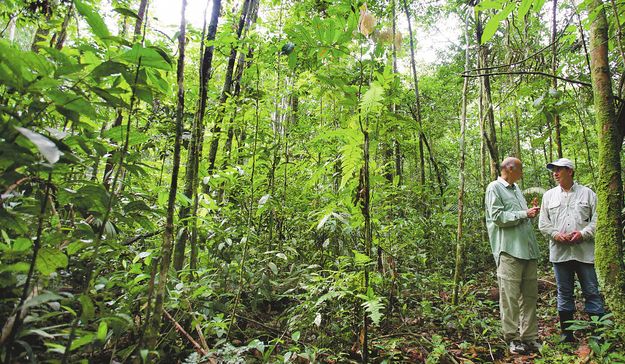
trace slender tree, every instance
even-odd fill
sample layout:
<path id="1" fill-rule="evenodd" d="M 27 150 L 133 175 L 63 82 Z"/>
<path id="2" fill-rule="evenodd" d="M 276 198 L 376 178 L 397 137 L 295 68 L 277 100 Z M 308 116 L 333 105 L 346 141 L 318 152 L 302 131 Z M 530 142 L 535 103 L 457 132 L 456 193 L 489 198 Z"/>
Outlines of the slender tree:
<path id="1" fill-rule="evenodd" d="M 163 243 L 161 247 L 161 257 L 158 283 L 155 294 L 155 300 L 153 313 L 151 323 L 151 331 L 148 337 L 148 343 L 151 348 L 155 348 L 158 336 L 158 331 L 160 327 L 166 290 L 167 279 L 172 255 L 174 235 L 175 230 L 174 225 L 174 217 L 176 197 L 178 186 L 178 176 L 180 165 L 181 136 L 183 128 L 184 106 L 184 68 L 186 33 L 186 20 L 185 16 L 187 1 L 182 0 L 181 18 L 178 36 L 178 44 L 177 83 L 178 89 L 175 128 L 174 150 L 172 164 L 172 172 L 168 200 L 165 230 L 163 236 Z"/>

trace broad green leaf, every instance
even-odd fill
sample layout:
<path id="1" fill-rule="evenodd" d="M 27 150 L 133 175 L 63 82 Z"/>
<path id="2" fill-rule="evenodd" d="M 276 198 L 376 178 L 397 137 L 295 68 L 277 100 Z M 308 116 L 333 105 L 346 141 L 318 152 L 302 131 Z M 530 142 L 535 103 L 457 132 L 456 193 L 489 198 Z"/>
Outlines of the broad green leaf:
<path id="1" fill-rule="evenodd" d="M 55 164 L 63 153 L 59 150 L 55 143 L 54 143 L 46 137 L 40 134 L 25 128 L 19 127 L 15 127 L 18 131 L 33 143 L 50 164 Z"/>
<path id="2" fill-rule="evenodd" d="M 545 2 L 545 0 L 534 0 L 533 8 L 536 13 L 540 13 Z"/>
<path id="3" fill-rule="evenodd" d="M 112 10 L 122 15 L 127 16 L 134 18 L 138 20 L 141 20 L 137 13 L 132 10 L 126 8 L 118 7 L 119 8 L 115 8 Z"/>
<path id="4" fill-rule="evenodd" d="M 54 293 L 50 292 L 45 292 L 43 293 L 35 296 L 27 300 L 24 304 L 24 308 L 33 307 L 40 305 L 47 302 L 54 301 L 58 301 L 62 299 L 62 297 Z"/>
<path id="5" fill-rule="evenodd" d="M 20 252 L 28 250 L 32 245 L 32 241 L 30 239 L 23 237 L 21 237 L 16 239 L 13 243 L 12 247 L 12 251 L 16 252 Z"/>
<path id="6" fill-rule="evenodd" d="M 297 341 L 299 340 L 301 335 L 300 331 L 295 331 L 297 332 L 292 333 L 291 338 L 293 341 Z"/>
<path id="7" fill-rule="evenodd" d="M 97 119 L 97 115 L 95 110 L 93 107 L 91 102 L 87 101 L 84 97 L 67 90 L 62 91 L 58 90 L 48 90 L 47 96 L 58 106 L 66 109 L 86 116 L 91 119 Z"/>
<path id="8" fill-rule="evenodd" d="M 276 275 L 278 274 L 278 269 L 275 263 L 271 262 L 268 262 L 268 265 L 273 274 Z"/>
<path id="9" fill-rule="evenodd" d="M 107 339 L 106 338 L 108 331 L 108 326 L 106 322 L 107 321 L 101 320 L 97 332 L 97 340 L 103 342 Z"/>
<path id="10" fill-rule="evenodd" d="M 105 101 L 106 101 L 107 105 L 118 108 L 123 108 L 130 109 L 129 105 L 122 99 L 118 97 L 113 95 L 106 90 L 102 89 L 98 87 L 91 87 L 91 90 Z"/>
<path id="11" fill-rule="evenodd" d="M 354 260 L 355 264 L 359 265 L 363 265 L 370 262 L 371 260 L 371 258 L 365 254 L 363 254 L 355 250 L 351 250 L 354 254 Z"/>
<path id="12" fill-rule="evenodd" d="M 77 349 L 92 342 L 94 338 L 94 334 L 85 334 L 84 336 L 80 336 L 75 339 L 72 343 L 70 348 L 70 352 Z"/>
<path id="13" fill-rule="evenodd" d="M 482 0 L 475 6 L 476 10 L 497 9 L 502 9 L 504 4 L 505 4 L 504 1 L 498 0 Z"/>
<path id="14" fill-rule="evenodd" d="M 170 87 L 168 82 L 160 76 L 160 71 L 148 69 L 146 73 L 148 81 L 149 81 L 149 85 L 155 88 L 159 91 L 164 94 L 168 94 L 170 91 Z"/>
<path id="15" fill-rule="evenodd" d="M 529 10 L 533 2 L 533 0 L 522 0 L 521 5 L 520 3 L 519 9 L 517 14 L 518 18 L 519 18 L 524 21 L 525 16 Z"/>
<path id="16" fill-rule="evenodd" d="M 154 48 L 149 48 L 143 47 L 138 44 L 135 44 L 132 49 L 123 54 L 120 58 L 136 65 L 161 69 L 168 71 L 172 70 L 172 66 L 168 58 L 163 57 L 165 53 Z"/>
<path id="17" fill-rule="evenodd" d="M 81 304 L 81 320 L 85 321 L 86 322 L 95 316 L 95 308 L 91 299 L 88 295 L 84 294 L 83 294 L 79 297 L 79 301 Z"/>
<path id="18" fill-rule="evenodd" d="M 90 26 L 92 31 L 98 38 L 103 39 L 110 36 L 110 33 L 104 21 L 98 12 L 91 6 L 86 4 L 81 0 L 74 0 L 75 5 L 77 10 L 85 19 Z"/>
<path id="19" fill-rule="evenodd" d="M 481 44 L 483 44 L 487 42 L 493 37 L 499 26 L 501 19 L 498 13 L 489 19 L 484 28 L 484 30 L 481 39 Z"/>
<path id="20" fill-rule="evenodd" d="M 59 268 L 64 268 L 67 266 L 68 262 L 67 256 L 64 253 L 57 249 L 49 247 L 44 247 L 39 250 L 38 255 L 36 261 L 36 267 L 38 271 L 44 275 L 48 275 L 54 272 Z"/>
<path id="21" fill-rule="evenodd" d="M 125 64 L 109 60 L 104 62 L 103 62 L 97 66 L 92 70 L 91 75 L 95 78 L 100 78 L 105 77 L 110 75 L 121 74 L 129 69 Z"/>
<path id="22" fill-rule="evenodd" d="M 127 125 L 121 125 L 110 129 L 103 133 L 103 137 L 110 138 L 113 142 L 121 144 L 125 142 L 127 131 Z M 128 141 L 130 146 L 145 142 L 149 140 L 149 135 L 141 132 L 135 129 L 131 129 L 128 137 Z"/>
<path id="23" fill-rule="evenodd" d="M 30 267 L 29 263 L 23 262 L 19 262 L 14 264 L 6 265 L 0 264 L 0 273 L 5 272 L 28 272 Z"/>
<path id="24" fill-rule="evenodd" d="M 382 86 L 377 82 L 372 82 L 369 88 L 363 96 L 361 102 L 361 107 L 365 115 L 376 110 L 381 106 L 381 102 L 384 94 L 384 90 Z"/>

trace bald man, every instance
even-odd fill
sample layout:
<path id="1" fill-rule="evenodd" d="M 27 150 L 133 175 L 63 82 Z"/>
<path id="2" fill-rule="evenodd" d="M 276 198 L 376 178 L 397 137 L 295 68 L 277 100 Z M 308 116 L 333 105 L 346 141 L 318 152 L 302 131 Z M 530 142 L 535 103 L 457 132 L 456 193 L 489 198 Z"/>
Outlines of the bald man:
<path id="1" fill-rule="evenodd" d="M 541 345 L 538 341 L 538 327 L 536 313 L 537 291 L 537 261 L 539 254 L 537 242 L 530 219 L 538 215 L 540 207 L 536 206 L 529 208 L 516 182 L 522 178 L 523 170 L 521 160 L 509 156 L 500 165 L 501 175 L 487 186 L 485 197 L 486 223 L 493 255 L 496 263 L 500 297 L 500 313 L 504 338 L 509 345 L 510 354 L 523 354 L 540 350 Z"/>

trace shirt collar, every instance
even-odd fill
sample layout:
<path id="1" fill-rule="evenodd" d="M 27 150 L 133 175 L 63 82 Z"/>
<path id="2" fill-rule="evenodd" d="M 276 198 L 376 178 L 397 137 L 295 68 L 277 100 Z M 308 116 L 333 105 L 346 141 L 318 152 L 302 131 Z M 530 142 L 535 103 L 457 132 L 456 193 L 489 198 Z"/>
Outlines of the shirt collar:
<path id="1" fill-rule="evenodd" d="M 573 184 L 568 192 L 573 192 L 576 190 L 577 184 L 574 180 Z M 566 191 L 558 184 L 557 188 L 558 186 L 560 191 L 560 192 L 564 193 L 566 192 L 568 191 Z"/>
<path id="2" fill-rule="evenodd" d="M 513 184 L 508 183 L 505 179 L 503 179 L 500 175 L 497 179 L 498 182 L 504 185 L 504 187 L 509 188 L 511 186 L 516 186 Z"/>

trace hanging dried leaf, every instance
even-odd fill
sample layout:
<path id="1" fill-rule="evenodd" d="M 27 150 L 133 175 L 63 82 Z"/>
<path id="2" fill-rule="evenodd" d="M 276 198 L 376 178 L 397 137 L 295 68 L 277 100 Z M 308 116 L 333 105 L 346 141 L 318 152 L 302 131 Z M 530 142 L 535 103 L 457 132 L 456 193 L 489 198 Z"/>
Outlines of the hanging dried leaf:
<path id="1" fill-rule="evenodd" d="M 379 40 L 384 43 L 388 43 L 392 41 L 393 37 L 392 32 L 392 30 L 388 29 L 384 29 L 379 32 Z"/>
<path id="2" fill-rule="evenodd" d="M 400 32 L 396 32 L 394 42 L 395 48 L 401 48 L 402 40 L 403 40 L 403 36 Z"/>
<path id="3" fill-rule="evenodd" d="M 364 3 L 360 10 L 359 29 L 360 33 L 365 36 L 369 36 L 373 31 L 376 24 L 376 21 L 373 15 L 367 11 L 367 7 Z"/>

